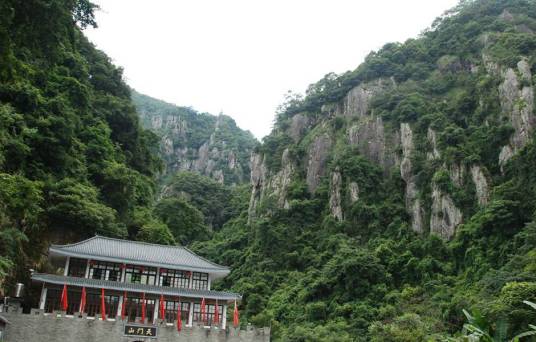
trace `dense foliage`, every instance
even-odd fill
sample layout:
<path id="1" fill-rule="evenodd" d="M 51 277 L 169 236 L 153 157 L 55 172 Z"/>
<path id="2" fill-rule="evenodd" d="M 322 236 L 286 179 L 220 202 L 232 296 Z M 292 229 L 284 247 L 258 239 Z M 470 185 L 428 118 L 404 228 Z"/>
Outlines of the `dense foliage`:
<path id="1" fill-rule="evenodd" d="M 227 222 L 210 242 L 195 245 L 197 250 L 212 259 L 232 267 L 234 272 L 221 284 L 244 294 L 243 317 L 256 325 L 272 325 L 275 341 L 404 341 L 441 340 L 448 336 L 459 336 L 466 318 L 462 310 L 484 317 L 490 332 L 500 330 L 504 340 L 528 329 L 536 320 L 536 314 L 522 300 L 536 300 L 536 225 L 535 221 L 536 199 L 534 171 L 536 146 L 533 139 L 505 165 L 499 165 L 499 154 L 514 132 L 511 121 L 503 114 L 499 89 L 503 80 L 500 72 L 494 75 L 487 70 L 497 65 L 504 70 L 524 60 L 536 75 L 536 3 L 532 1 L 483 1 L 464 1 L 440 18 L 417 39 L 387 44 L 380 51 L 372 52 L 356 70 L 340 75 L 331 74 L 309 87 L 305 97 L 290 94 L 280 109 L 274 129 L 258 149 L 271 175 L 281 175 L 284 151 L 290 153 L 295 170 L 288 185 L 285 206 L 281 207 L 273 196 L 265 194 L 257 210 L 257 216 L 249 224 L 246 212 Z M 383 78 L 396 85 L 372 98 L 370 112 L 384 120 L 386 134 L 406 122 L 413 128 L 415 151 L 410 155 L 419 199 L 426 204 L 432 203 L 432 185 L 450 196 L 465 218 L 450 242 L 433 234 L 413 232 L 405 205 L 405 184 L 396 165 L 388 171 L 347 144 L 348 129 L 360 119 L 338 117 L 328 110 L 354 87 Z M 314 193 L 308 192 L 306 175 L 313 141 L 320 135 L 328 135 L 333 141 L 327 160 L 327 169 Z M 473 182 L 468 175 L 455 184 L 450 166 L 457 165 L 467 169 L 476 164 L 481 166 L 493 187 L 487 205 L 479 205 Z M 331 175 L 334 170 L 341 174 L 344 219 L 339 223 L 330 213 Z M 307 117 L 308 127 L 298 141 L 290 132 L 296 114 Z M 350 180 L 359 186 L 359 200 L 351 202 L 346 194 Z M 427 131 L 436 131 L 439 157 L 427 157 L 433 152 Z M 534 85 L 535 77 L 526 80 L 518 73 L 522 87 Z M 425 210 L 425 220 L 430 223 L 430 212 Z"/>
<path id="2" fill-rule="evenodd" d="M 272 194 L 266 193 L 251 217 L 249 186 L 231 187 L 190 171 L 170 175 L 158 197 L 156 181 L 162 165 L 155 156 L 162 137 L 142 129 L 120 70 L 86 40 L 80 29 L 94 24 L 94 6 L 86 0 L 7 0 L 0 2 L 0 228 L 0 280 L 7 289 L 14 280 L 28 279 L 27 268 L 44 268 L 42 254 L 48 242 L 63 243 L 99 234 L 167 244 L 184 243 L 213 261 L 232 267 L 232 273 L 215 287 L 243 293 L 241 324 L 271 325 L 275 341 L 407 341 L 440 340 L 448 336 L 464 340 L 462 329 L 468 317 L 465 331 L 504 340 L 530 329 L 536 320 L 536 311 L 522 301 L 536 302 L 536 144 L 533 138 L 505 164 L 498 163 L 501 148 L 510 142 L 514 129 L 511 121 L 502 113 L 499 89 L 501 78 L 486 71 L 490 66 L 513 67 L 523 58 L 536 76 L 536 4 L 533 0 L 463 1 L 437 21 L 417 39 L 387 44 L 378 52 L 372 52 L 356 70 L 340 75 L 330 74 L 309 87 L 305 97 L 290 94 L 279 111 L 274 129 L 257 150 L 263 157 L 268 178 L 285 169 L 282 155 L 287 152 L 294 166 L 282 206 Z M 450 195 L 465 217 L 450 242 L 428 232 L 413 232 L 405 203 L 405 184 L 397 164 L 388 170 L 347 143 L 347 130 L 357 119 L 333 115 L 326 109 L 341 99 L 355 86 L 383 78 L 397 85 L 372 98 L 369 111 L 384 121 L 386 134 L 406 122 L 414 129 L 415 149 L 411 158 L 419 200 L 431 202 L 432 185 Z M 248 170 L 249 151 L 255 142 L 231 124 L 215 132 L 216 118 L 134 94 L 137 107 L 153 114 L 142 116 L 147 127 L 153 127 L 152 120 L 176 115 L 187 120 L 189 130 L 178 129 L 171 142 L 178 147 L 189 147 L 194 154 L 214 135 L 215 141 L 232 145 L 243 170 Z M 319 135 L 329 136 L 333 142 L 326 163 L 326 170 L 314 192 L 309 191 L 306 172 L 311 145 Z M 460 185 L 453 181 L 449 167 L 455 164 L 467 167 L 478 164 L 484 169 L 492 187 L 487 205 L 479 205 L 472 180 L 466 176 Z M 345 216 L 339 222 L 330 212 L 331 172 L 341 173 L 341 189 L 359 188 L 358 200 L 344 190 L 341 201 Z M 309 125 L 298 139 L 288 134 L 294 115 L 306 116 Z M 429 128 L 437 132 L 438 158 L 430 158 Z M 519 75 L 520 83 L 535 92 L 536 77 L 524 79 Z M 228 173 L 229 184 L 240 182 Z"/>
<path id="3" fill-rule="evenodd" d="M 155 154 L 158 139 L 152 133 L 141 129 L 136 111 L 131 102 L 129 89 L 122 80 L 122 70 L 112 65 L 108 57 L 93 47 L 82 34 L 81 28 L 95 24 L 93 11 L 97 8 L 87 0 L 35 0 L 23 1 L 8 0 L 0 2 L 0 279 L 8 288 L 13 280 L 21 281 L 28 278 L 27 269 L 37 267 L 42 261 L 42 254 L 49 242 L 68 242 L 99 234 L 124 238 L 141 228 L 143 237 L 168 232 L 167 226 L 136 213 L 152 206 L 156 191 L 155 176 L 162 166 Z M 168 243 L 173 242 L 171 234 Z"/>

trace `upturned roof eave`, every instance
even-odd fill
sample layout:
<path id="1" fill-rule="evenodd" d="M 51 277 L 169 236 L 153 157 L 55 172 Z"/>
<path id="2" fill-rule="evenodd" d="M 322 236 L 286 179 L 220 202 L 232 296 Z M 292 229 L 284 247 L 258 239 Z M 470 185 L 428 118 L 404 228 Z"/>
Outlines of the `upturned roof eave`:
<path id="1" fill-rule="evenodd" d="M 224 277 L 230 273 L 230 269 L 226 267 L 215 268 L 193 267 L 189 265 L 181 264 L 172 264 L 159 262 L 155 262 L 125 258 L 121 258 L 110 256 L 106 256 L 94 254 L 70 251 L 65 249 L 60 245 L 51 245 L 49 249 L 49 255 L 54 255 L 85 258 L 105 261 L 114 262 L 134 264 L 142 266 L 149 266 L 166 268 L 179 269 L 189 271 L 204 272 L 217 275 L 220 277 Z"/>

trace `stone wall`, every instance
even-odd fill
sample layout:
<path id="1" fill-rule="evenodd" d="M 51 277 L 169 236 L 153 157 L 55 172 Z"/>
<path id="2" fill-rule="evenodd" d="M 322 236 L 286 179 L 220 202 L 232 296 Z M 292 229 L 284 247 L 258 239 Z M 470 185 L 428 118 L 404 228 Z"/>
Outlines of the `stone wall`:
<path id="1" fill-rule="evenodd" d="M 108 320 L 103 322 L 99 319 L 88 319 L 87 317 L 67 316 L 61 313 L 49 314 L 44 314 L 42 310 L 32 310 L 31 314 L 25 314 L 15 311 L 1 313 L 10 323 L 6 329 L 5 342 L 112 342 L 135 342 L 139 341 L 150 342 L 206 342 L 270 342 L 270 328 L 264 328 L 260 329 L 252 328 L 245 330 L 230 328 L 226 330 L 215 328 L 206 328 L 201 326 L 183 327 L 182 331 L 178 332 L 175 325 L 157 324 L 157 338 L 124 337 L 124 322 L 120 320 Z"/>

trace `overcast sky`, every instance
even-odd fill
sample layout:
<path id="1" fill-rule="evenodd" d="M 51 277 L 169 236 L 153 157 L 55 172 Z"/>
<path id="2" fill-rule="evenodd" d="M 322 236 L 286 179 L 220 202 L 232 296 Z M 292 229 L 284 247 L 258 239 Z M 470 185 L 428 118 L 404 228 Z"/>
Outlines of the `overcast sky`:
<path id="1" fill-rule="evenodd" d="M 98 29 L 87 29 L 86 33 L 99 49 L 104 50 L 116 64 L 123 67 L 126 81 L 130 86 L 143 93 L 182 106 L 190 106 L 199 111 L 217 114 L 221 111 L 235 119 L 241 128 L 249 130 L 259 139 L 270 132 L 276 107 L 282 102 L 284 93 L 288 90 L 303 93 L 308 85 L 317 81 L 329 72 L 341 73 L 356 68 L 371 50 L 376 50 L 387 42 L 404 41 L 408 38 L 416 37 L 446 10 L 456 5 L 457 0 L 262 0 L 93 0 L 102 7 L 97 13 Z"/>

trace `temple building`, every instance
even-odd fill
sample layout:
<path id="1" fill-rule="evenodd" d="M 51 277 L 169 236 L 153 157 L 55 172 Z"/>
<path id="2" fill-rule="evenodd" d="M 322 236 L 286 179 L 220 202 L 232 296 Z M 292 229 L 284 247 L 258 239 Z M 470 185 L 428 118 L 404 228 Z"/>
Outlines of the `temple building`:
<path id="1" fill-rule="evenodd" d="M 42 287 L 39 308 L 44 314 L 62 311 L 67 315 L 83 315 L 90 319 L 107 320 L 118 320 L 149 325 L 159 323 L 176 324 L 178 320 L 187 327 L 197 325 L 219 327 L 224 330 L 227 325 L 227 306 L 241 299 L 240 295 L 234 293 L 211 290 L 212 282 L 228 275 L 230 271 L 227 267 L 219 265 L 197 255 L 185 247 L 160 245 L 96 236 L 84 241 L 66 245 L 52 245 L 49 249 L 49 260 L 58 270 L 57 274 L 32 273 L 32 281 Z"/>

